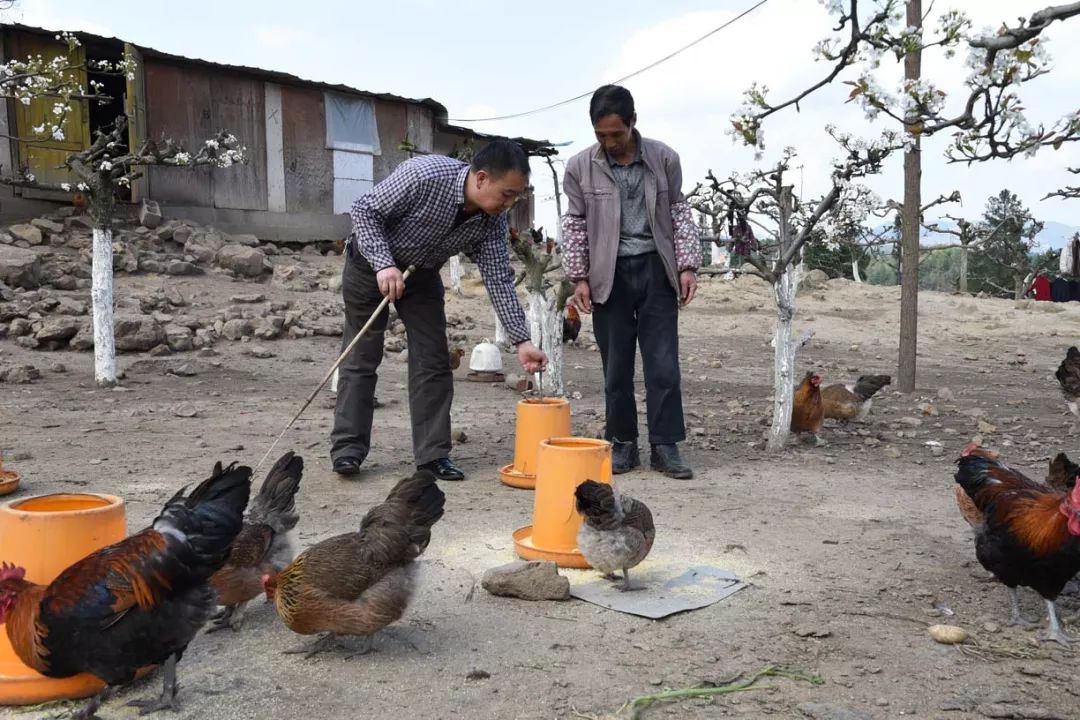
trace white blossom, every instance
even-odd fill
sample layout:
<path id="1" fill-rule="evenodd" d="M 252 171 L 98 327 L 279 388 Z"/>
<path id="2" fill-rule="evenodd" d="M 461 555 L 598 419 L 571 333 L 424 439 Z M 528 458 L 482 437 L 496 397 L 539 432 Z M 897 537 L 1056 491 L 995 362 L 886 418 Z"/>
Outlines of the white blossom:
<path id="1" fill-rule="evenodd" d="M 61 183 L 60 186 L 63 191 L 68 192 L 71 190 L 71 185 L 72 184 L 64 182 L 66 183 Z"/>
<path id="2" fill-rule="evenodd" d="M 113 164 L 108 160 L 103 160 L 99 165 L 99 171 L 105 172 L 109 171 L 113 168 Z"/>
<path id="3" fill-rule="evenodd" d="M 175 154 L 173 158 L 175 164 L 180 165 L 188 165 L 191 161 L 191 155 L 186 152 L 180 151 Z"/>
<path id="4" fill-rule="evenodd" d="M 89 186 L 84 182 L 79 182 L 76 187 L 78 191 L 82 191 L 84 192 L 89 190 Z"/>

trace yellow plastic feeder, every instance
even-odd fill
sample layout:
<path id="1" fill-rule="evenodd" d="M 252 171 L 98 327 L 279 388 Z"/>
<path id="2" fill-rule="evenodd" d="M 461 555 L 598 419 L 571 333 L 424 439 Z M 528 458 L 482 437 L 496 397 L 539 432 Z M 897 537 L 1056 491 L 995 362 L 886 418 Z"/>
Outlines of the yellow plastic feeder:
<path id="1" fill-rule="evenodd" d="M 513 533 L 514 548 L 520 557 L 527 560 L 553 560 L 559 567 L 584 569 L 590 567 L 577 547 L 577 533 L 583 518 L 576 509 L 574 492 L 577 486 L 586 480 L 611 483 L 612 448 L 609 441 L 588 438 L 558 437 L 544 440 L 538 445 L 533 524 L 519 529 Z"/>
<path id="2" fill-rule="evenodd" d="M 127 536 L 124 501 L 116 496 L 82 493 L 45 495 L 9 501 L 0 506 L 0 559 L 25 568 L 27 581 L 47 585 L 68 567 L 96 550 L 119 541 Z M 25 666 L 13 651 L 5 628 L 0 625 L 0 705 L 18 705 L 35 704 L 60 699 L 77 699 L 91 696 L 104 688 L 104 683 L 93 675 L 83 674 L 61 679 L 48 678 Z"/>
<path id="3" fill-rule="evenodd" d="M 536 473 L 538 448 L 541 442 L 554 437 L 567 437 L 571 435 L 571 408 L 568 400 L 564 398 L 544 398 L 519 400 L 516 413 L 515 444 L 514 462 L 501 468 L 499 472 L 500 480 L 508 486 L 524 489 L 534 489 L 536 485 Z"/>

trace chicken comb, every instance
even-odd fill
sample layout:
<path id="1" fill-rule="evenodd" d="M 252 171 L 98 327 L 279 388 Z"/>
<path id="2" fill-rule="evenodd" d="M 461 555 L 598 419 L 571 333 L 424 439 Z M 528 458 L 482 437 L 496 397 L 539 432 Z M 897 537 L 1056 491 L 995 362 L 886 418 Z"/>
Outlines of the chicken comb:
<path id="1" fill-rule="evenodd" d="M 0 564 L 0 582 L 7 580 L 20 580 L 24 579 L 26 569 L 4 562 Z"/>
<path id="2" fill-rule="evenodd" d="M 1069 504 L 1076 510 L 1080 510 L 1080 479 L 1077 480 L 1069 494 Z"/>
<path id="3" fill-rule="evenodd" d="M 966 446 L 965 446 L 961 452 L 961 457 L 966 457 L 970 455 L 974 451 L 979 448 L 979 443 L 971 442 Z"/>

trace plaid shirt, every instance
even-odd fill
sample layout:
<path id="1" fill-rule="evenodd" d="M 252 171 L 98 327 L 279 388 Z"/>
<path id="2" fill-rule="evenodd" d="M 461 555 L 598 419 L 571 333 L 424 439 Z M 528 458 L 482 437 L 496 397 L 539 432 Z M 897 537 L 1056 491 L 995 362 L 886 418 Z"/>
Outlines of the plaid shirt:
<path id="1" fill-rule="evenodd" d="M 459 213 L 464 207 L 464 190 L 469 168 L 467 163 L 444 156 L 428 155 L 404 161 L 385 179 L 356 201 L 351 210 L 353 230 L 349 240 L 355 240 L 357 249 L 376 271 L 396 265 L 439 268 L 451 257 L 462 251 L 477 264 L 496 313 L 510 340 L 515 345 L 530 339 L 528 325 L 517 295 L 509 259 L 508 224 L 505 213 L 492 217 L 481 211 L 455 226 Z"/>

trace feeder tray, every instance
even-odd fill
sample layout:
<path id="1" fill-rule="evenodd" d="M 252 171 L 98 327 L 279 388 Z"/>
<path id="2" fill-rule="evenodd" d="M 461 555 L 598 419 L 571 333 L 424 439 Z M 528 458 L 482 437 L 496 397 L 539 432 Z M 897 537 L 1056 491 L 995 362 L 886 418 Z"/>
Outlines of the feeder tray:
<path id="1" fill-rule="evenodd" d="M 497 371 L 471 371 L 466 376 L 466 380 L 474 382 L 482 382 L 486 383 L 497 382 L 503 382 L 505 379 L 505 374 Z"/>
<path id="2" fill-rule="evenodd" d="M 66 568 L 92 552 L 124 538 L 127 534 L 123 501 L 119 497 L 86 493 L 62 493 L 6 501 L 0 507 L 0 557 L 24 567 L 27 580 L 47 585 Z M 85 673 L 62 679 L 45 677 L 24 665 L 14 652 L 6 633 L 0 631 L 0 706 L 36 704 L 61 699 L 79 699 L 95 694 L 105 687 L 105 683 L 93 675 Z"/>
<path id="3" fill-rule="evenodd" d="M 17 471 L 3 469 L 2 457 L 0 457 L 0 496 L 4 496 L 12 493 L 19 488 L 20 481 L 20 475 Z"/>

